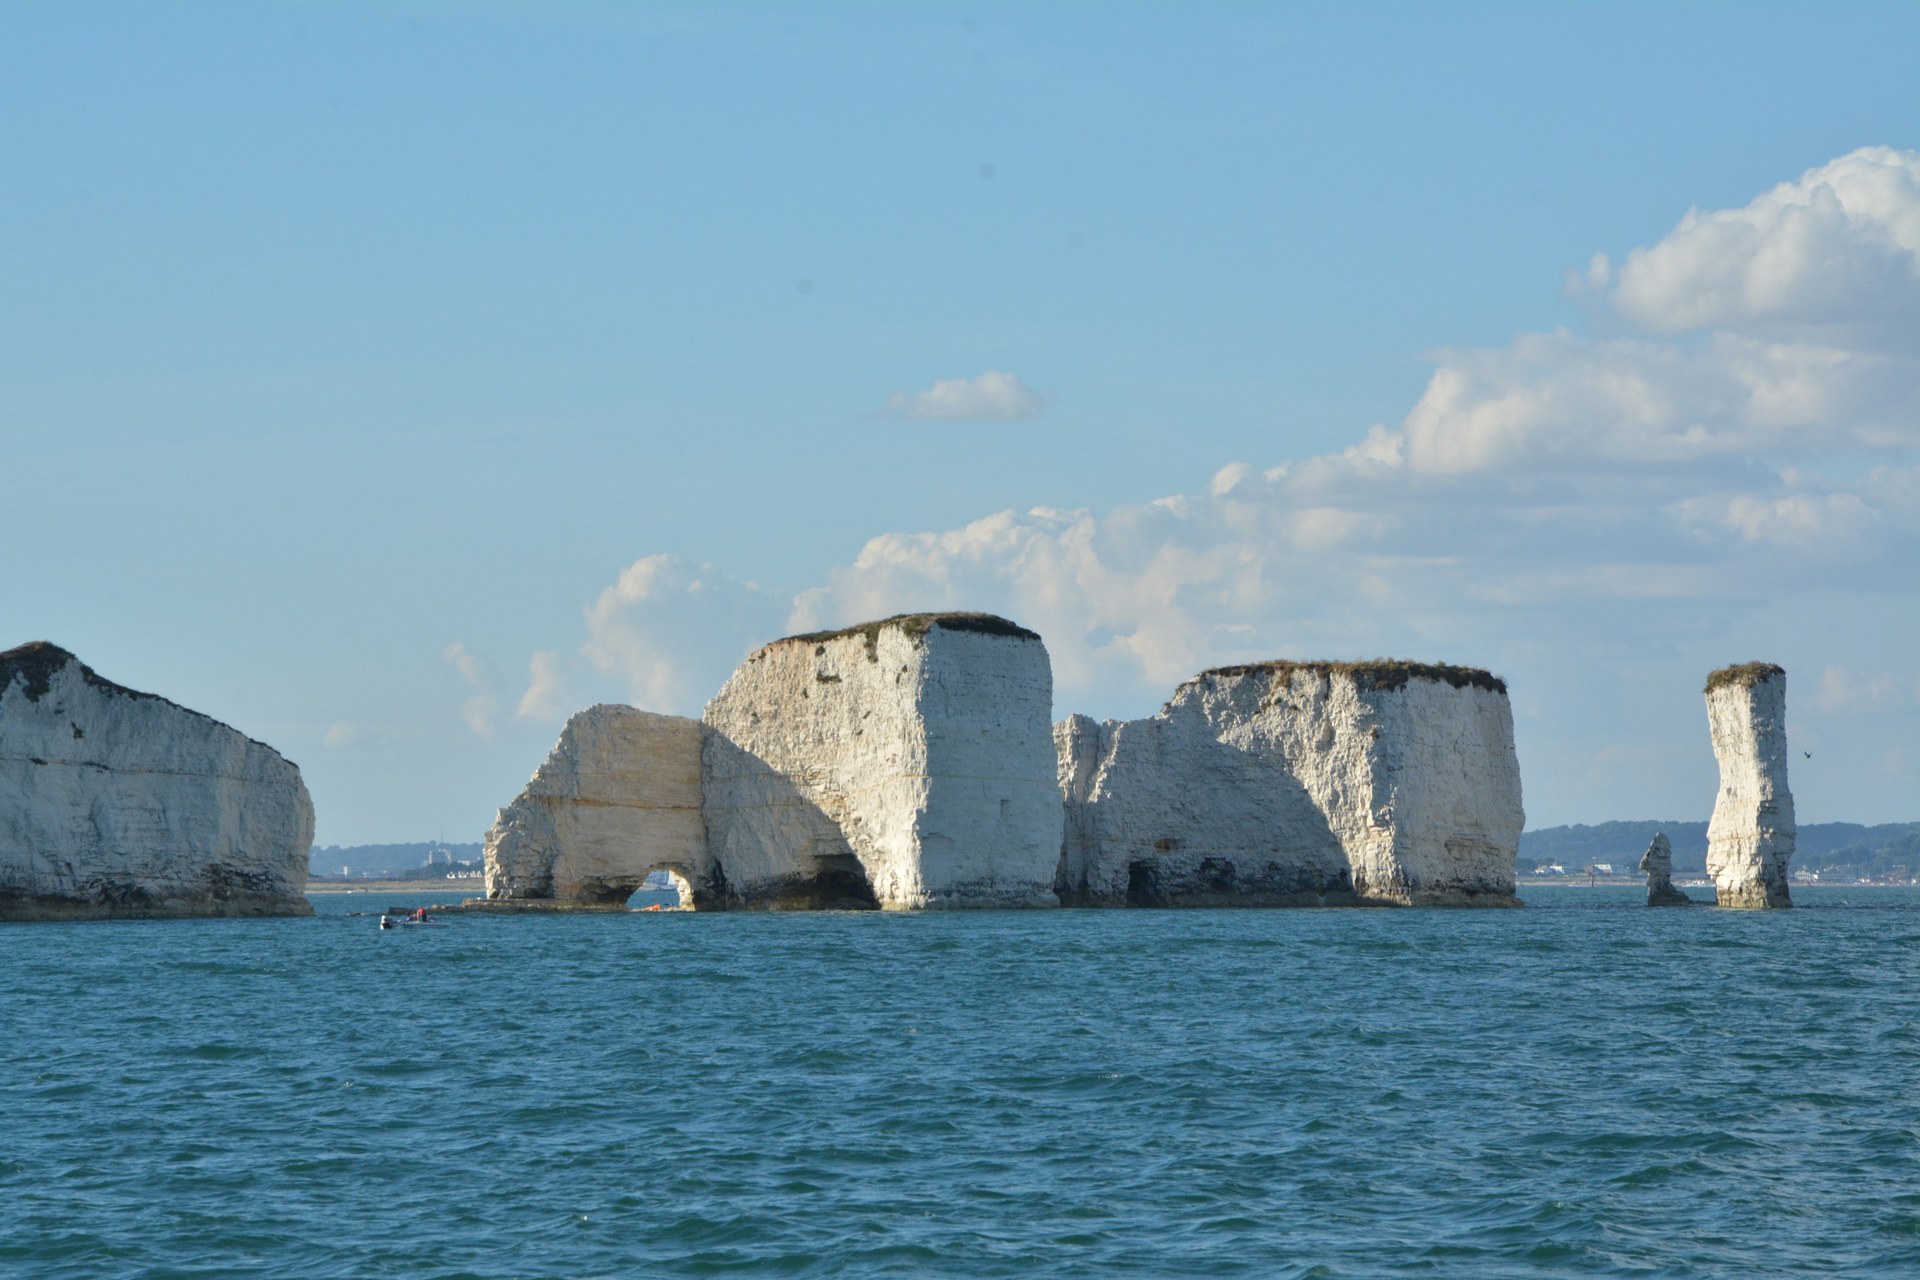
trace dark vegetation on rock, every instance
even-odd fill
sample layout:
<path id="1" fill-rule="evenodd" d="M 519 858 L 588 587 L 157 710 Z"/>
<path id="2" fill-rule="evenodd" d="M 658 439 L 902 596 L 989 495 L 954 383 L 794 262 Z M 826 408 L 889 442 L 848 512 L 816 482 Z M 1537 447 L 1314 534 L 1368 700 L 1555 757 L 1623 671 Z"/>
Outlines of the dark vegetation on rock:
<path id="1" fill-rule="evenodd" d="M 1272 674 L 1288 680 L 1298 671 L 1318 676 L 1342 675 L 1351 677 L 1362 691 L 1382 691 L 1402 688 L 1413 678 L 1444 682 L 1456 688 L 1474 687 L 1501 694 L 1508 692 L 1504 680 L 1483 669 L 1391 659 L 1361 661 L 1302 661 L 1280 660 L 1216 667 L 1202 672 L 1187 683 L 1192 683 L 1209 678 Z"/>
<path id="2" fill-rule="evenodd" d="M 28 701 L 36 702 L 49 691 L 52 675 L 70 664 L 77 664 L 86 683 L 105 692 L 138 700 L 168 701 L 156 695 L 131 689 L 100 677 L 71 653 L 47 641 L 33 641 L 0 653 L 0 696 L 4 694 L 16 678 L 21 679 L 24 694 Z"/>
<path id="3" fill-rule="evenodd" d="M 53 675 L 70 664 L 78 667 L 84 681 L 90 687 L 106 694 L 136 701 L 151 701 L 229 731 L 238 731 L 209 715 L 181 705 L 160 695 L 129 688 L 100 676 L 70 652 L 50 642 L 34 641 L 0 653 L 0 697 L 4 696 L 16 678 L 21 680 L 24 694 L 29 702 L 37 702 L 49 692 Z M 83 728 L 75 722 L 72 727 L 75 740 L 86 737 Z M 273 750 L 270 745 L 242 733 L 246 740 Z"/>
<path id="4" fill-rule="evenodd" d="M 821 644 L 830 641 L 857 636 L 864 639 L 869 659 L 877 661 L 878 634 L 890 627 L 897 627 L 916 642 L 936 626 L 945 629 L 1036 640 L 1040 639 L 1038 634 L 1000 616 L 977 612 L 935 612 L 897 615 L 840 629 L 799 634 L 771 642 L 766 649 L 781 645 L 800 643 Z"/>
<path id="5" fill-rule="evenodd" d="M 1764 682 L 1777 675 L 1782 676 L 1786 674 L 1784 668 L 1768 662 L 1750 662 L 1723 667 L 1710 673 L 1706 681 L 1703 692 L 1710 693 L 1719 688 L 1730 686 L 1749 688 Z"/>

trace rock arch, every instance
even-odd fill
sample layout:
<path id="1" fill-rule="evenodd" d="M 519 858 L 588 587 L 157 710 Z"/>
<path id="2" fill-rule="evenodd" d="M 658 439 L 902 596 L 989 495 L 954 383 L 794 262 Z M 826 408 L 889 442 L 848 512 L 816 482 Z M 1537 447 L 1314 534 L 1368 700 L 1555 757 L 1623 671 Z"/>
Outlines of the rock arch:
<path id="1" fill-rule="evenodd" d="M 484 844 L 488 899 L 561 905 L 583 909 L 620 910 L 652 871 L 664 870 L 684 880 L 696 906 L 718 877 L 707 847 L 701 808 L 701 752 L 705 731 L 700 721 L 646 712 L 629 706 L 603 703 L 578 713 L 567 721 L 554 748 L 519 796 L 499 814 Z"/>

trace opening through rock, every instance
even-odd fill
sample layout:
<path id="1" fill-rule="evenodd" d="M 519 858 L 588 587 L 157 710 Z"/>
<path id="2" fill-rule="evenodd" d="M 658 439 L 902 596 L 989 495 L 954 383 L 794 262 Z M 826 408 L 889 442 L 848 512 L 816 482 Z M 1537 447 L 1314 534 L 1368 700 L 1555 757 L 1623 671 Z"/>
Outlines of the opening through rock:
<path id="1" fill-rule="evenodd" d="M 653 868 L 638 887 L 634 888 L 626 900 L 628 910 L 645 910 L 656 906 L 662 909 L 693 906 L 693 894 L 691 884 L 683 874 L 674 868 Z"/>

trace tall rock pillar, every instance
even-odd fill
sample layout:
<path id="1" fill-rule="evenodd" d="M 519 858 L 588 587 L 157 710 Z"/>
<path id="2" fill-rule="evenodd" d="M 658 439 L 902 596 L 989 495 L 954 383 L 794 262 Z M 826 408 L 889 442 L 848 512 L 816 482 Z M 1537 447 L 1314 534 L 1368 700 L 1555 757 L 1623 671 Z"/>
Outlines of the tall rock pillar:
<path id="1" fill-rule="evenodd" d="M 1720 771 L 1719 791 L 1708 831 L 1707 865 L 1721 907 L 1759 909 L 1791 907 L 1787 867 L 1796 846 L 1795 810 L 1788 782 L 1784 668 L 1768 663 L 1749 663 L 1715 670 L 1707 679 L 1705 694 L 1713 747 Z"/>

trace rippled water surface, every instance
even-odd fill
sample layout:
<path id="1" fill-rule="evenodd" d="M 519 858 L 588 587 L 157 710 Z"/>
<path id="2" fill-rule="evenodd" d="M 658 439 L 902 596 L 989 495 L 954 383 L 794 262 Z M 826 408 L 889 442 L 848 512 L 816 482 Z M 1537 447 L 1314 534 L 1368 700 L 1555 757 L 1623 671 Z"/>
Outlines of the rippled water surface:
<path id="1" fill-rule="evenodd" d="M 12 926 L 0 930 L 0 1273 L 36 1276 L 557 1276 L 702 1275 L 1607 1276 L 1920 1275 L 1920 892 L 1801 889 L 1794 912 L 1647 911 L 1632 890 L 1531 889 L 1526 911 L 1076 911 L 943 915 L 460 917 L 448 929 L 382 932 L 361 912 L 388 899 L 319 897 L 314 920 Z"/>

